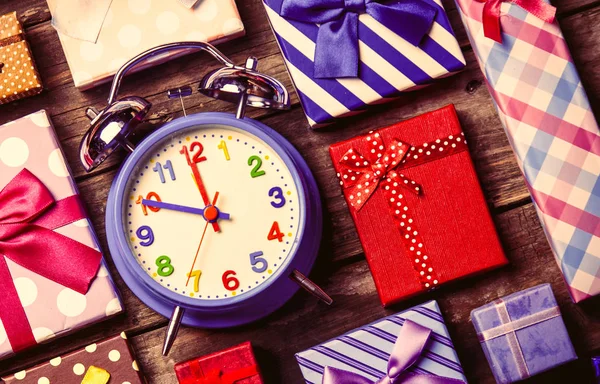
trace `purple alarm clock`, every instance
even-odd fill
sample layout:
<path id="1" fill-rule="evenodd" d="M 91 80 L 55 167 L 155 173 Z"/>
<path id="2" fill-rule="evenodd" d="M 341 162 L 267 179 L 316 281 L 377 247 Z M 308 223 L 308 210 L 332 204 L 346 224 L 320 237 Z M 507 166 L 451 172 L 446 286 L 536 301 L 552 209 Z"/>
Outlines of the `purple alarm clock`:
<path id="1" fill-rule="evenodd" d="M 244 67 L 236 66 L 209 44 L 188 42 L 169 44 L 151 49 L 128 62 L 116 74 L 107 108 L 100 112 L 88 110 L 92 124 L 81 145 L 81 159 L 87 171 L 94 169 L 116 148 L 123 147 L 132 152 L 122 166 L 112 184 L 106 207 L 106 229 L 109 247 L 115 264 L 124 281 L 137 297 L 160 314 L 171 318 L 163 353 L 168 354 L 180 324 L 209 328 L 232 327 L 262 318 L 282 306 L 301 286 L 330 304 L 331 299 L 307 278 L 318 252 L 322 228 L 321 202 L 316 182 L 305 161 L 294 147 L 278 133 L 258 121 L 243 117 L 246 106 L 283 109 L 289 108 L 289 96 L 281 82 L 256 71 L 256 59 L 250 58 Z M 128 70 L 150 56 L 181 48 L 200 48 L 214 55 L 225 67 L 210 73 L 202 80 L 199 91 L 210 96 L 238 103 L 238 114 L 214 113 L 199 113 L 176 119 L 157 130 L 135 147 L 127 138 L 150 109 L 150 103 L 139 97 L 116 98 L 121 79 Z M 180 97 L 192 93 L 190 88 L 170 91 L 170 96 Z"/>

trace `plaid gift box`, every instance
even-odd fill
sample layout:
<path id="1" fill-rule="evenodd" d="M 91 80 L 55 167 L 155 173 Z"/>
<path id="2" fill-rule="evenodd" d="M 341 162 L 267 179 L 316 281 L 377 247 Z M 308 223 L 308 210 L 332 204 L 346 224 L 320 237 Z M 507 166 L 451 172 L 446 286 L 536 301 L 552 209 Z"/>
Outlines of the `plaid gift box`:
<path id="1" fill-rule="evenodd" d="M 539 12 L 532 10 L 537 16 L 515 4 L 503 3 L 500 11 L 501 43 L 485 36 L 491 35 L 482 21 L 487 10 L 485 4 L 472 0 L 456 0 L 472 44 L 487 81 L 498 112 L 526 180 L 539 216 L 559 266 L 569 287 L 572 298 L 576 302 L 600 293 L 600 132 L 564 38 L 557 23 L 551 23 L 538 18 Z M 537 8 L 550 9 L 548 3 L 538 0 Z"/>
<path id="2" fill-rule="evenodd" d="M 337 118 L 351 116 L 365 111 L 369 105 L 390 101 L 402 92 L 418 89 L 430 83 L 435 79 L 447 76 L 465 67 L 465 60 L 442 4 L 441 0 L 387 1 L 372 2 L 361 0 L 334 5 L 335 1 L 324 2 L 303 0 L 264 0 L 268 18 L 275 33 L 287 67 L 311 127 L 317 128 L 334 122 Z M 340 46 L 340 42 L 346 41 L 342 33 L 336 35 L 339 39 L 326 40 L 323 31 L 333 30 L 342 32 L 354 30 L 351 50 Z M 331 76 L 333 64 L 343 62 L 344 76 Z M 413 25 L 421 13 L 430 13 L 431 18 L 425 25 Z M 423 36 L 413 37 L 417 30 L 423 32 Z M 318 72 L 328 72 L 327 77 L 321 76 Z M 400 31 L 404 25 L 409 31 Z M 326 19 L 330 22 L 322 23 Z"/>

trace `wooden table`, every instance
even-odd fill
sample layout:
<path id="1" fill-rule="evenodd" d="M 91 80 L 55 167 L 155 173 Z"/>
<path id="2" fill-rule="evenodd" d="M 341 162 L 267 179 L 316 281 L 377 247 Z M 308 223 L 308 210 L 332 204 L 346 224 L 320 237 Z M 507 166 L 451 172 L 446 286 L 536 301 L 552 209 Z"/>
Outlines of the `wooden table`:
<path id="1" fill-rule="evenodd" d="M 124 330 L 129 334 L 143 369 L 152 383 L 175 383 L 174 363 L 221 349 L 248 340 L 253 341 L 267 383 L 302 383 L 302 377 L 294 358 L 295 353 L 366 323 L 430 299 L 438 300 L 468 379 L 474 383 L 495 383 L 469 319 L 470 310 L 499 297 L 546 281 L 552 285 L 580 360 L 531 379 L 530 383 L 586 383 L 592 380 L 589 356 L 600 349 L 600 297 L 577 305 L 572 303 L 536 215 L 533 205 L 487 90 L 453 1 L 443 0 L 468 63 L 467 69 L 428 88 L 405 96 L 391 104 L 374 107 L 371 112 L 338 124 L 335 128 L 317 132 L 309 131 L 296 95 L 292 97 L 293 107 L 289 112 L 250 110 L 249 115 L 276 129 L 294 144 L 306 158 L 317 179 L 327 211 L 322 249 L 312 277 L 333 296 L 335 303 L 329 308 L 303 293 L 298 294 L 280 310 L 262 321 L 236 329 L 213 331 L 183 328 L 170 355 L 165 359 L 160 354 L 167 321 L 140 302 L 124 284 L 107 255 L 110 268 L 124 299 L 126 314 L 0 362 L 0 373 L 18 370 Z M 328 155 L 328 145 L 374 128 L 380 127 L 450 104 L 456 105 L 484 191 L 507 255 L 511 262 L 509 267 L 458 282 L 387 309 L 381 308 L 364 255 Z M 50 24 L 50 13 L 44 0 L 3 0 L 0 4 L 0 14 L 16 10 L 24 24 L 46 88 L 41 95 L 0 107 L 0 124 L 44 108 L 49 112 L 105 251 L 104 209 L 109 188 L 123 155 L 112 156 L 103 167 L 90 174 L 84 172 L 78 161 L 79 143 L 89 124 L 84 112 L 87 105 L 103 109 L 108 92 L 107 85 L 82 93 L 75 88 L 56 33 Z M 558 18 L 592 103 L 600 113 L 600 0 L 553 0 L 558 9 Z M 180 103 L 167 100 L 166 89 L 186 85 L 196 86 L 202 75 L 217 65 L 204 54 L 193 54 L 127 78 L 121 93 L 141 95 L 154 103 L 151 117 L 155 122 L 182 115 Z M 291 91 L 292 86 L 260 0 L 237 0 L 247 31 L 247 36 L 219 47 L 236 62 L 241 64 L 249 54 L 260 58 L 259 69 L 284 81 Z M 234 111 L 234 106 L 196 94 L 185 100 L 187 112 Z"/>

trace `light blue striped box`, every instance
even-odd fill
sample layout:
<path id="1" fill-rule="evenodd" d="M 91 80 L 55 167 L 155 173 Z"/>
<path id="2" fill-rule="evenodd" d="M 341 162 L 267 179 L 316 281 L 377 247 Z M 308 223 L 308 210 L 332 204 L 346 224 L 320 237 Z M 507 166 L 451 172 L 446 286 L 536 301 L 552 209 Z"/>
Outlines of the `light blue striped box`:
<path id="1" fill-rule="evenodd" d="M 283 0 L 264 0 L 266 11 L 284 58 L 287 67 L 311 127 L 318 128 L 332 123 L 338 118 L 355 115 L 365 111 L 369 105 L 391 101 L 403 92 L 417 90 L 431 83 L 435 79 L 445 77 L 463 69 L 467 65 L 442 4 L 441 0 L 421 0 L 437 8 L 437 15 L 429 33 L 418 46 L 414 46 L 367 14 L 359 15 L 359 48 L 360 58 L 358 78 L 318 79 L 313 77 L 314 62 L 318 25 L 286 19 L 279 15 Z"/>
<path id="2" fill-rule="evenodd" d="M 436 301 L 430 301 L 394 315 L 389 316 L 302 352 L 295 354 L 305 380 L 309 384 L 321 384 L 324 368 L 329 366 L 357 373 L 375 382 L 386 375 L 387 363 L 400 330 L 406 319 L 410 320 L 432 330 L 430 339 L 418 362 L 410 368 L 408 372 L 434 375 L 458 379 L 467 382 L 451 339 Z"/>

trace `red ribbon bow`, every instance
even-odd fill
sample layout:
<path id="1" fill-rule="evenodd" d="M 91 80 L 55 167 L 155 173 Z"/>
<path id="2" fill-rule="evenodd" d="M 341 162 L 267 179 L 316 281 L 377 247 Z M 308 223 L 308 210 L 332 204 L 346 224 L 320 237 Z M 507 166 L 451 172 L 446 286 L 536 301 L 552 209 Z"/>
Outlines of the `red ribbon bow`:
<path id="1" fill-rule="evenodd" d="M 554 23 L 556 12 L 556 8 L 542 0 L 476 0 L 479 2 L 485 3 L 483 10 L 483 15 L 482 19 L 485 36 L 494 40 L 499 43 L 502 43 L 501 29 L 500 20 L 502 3 L 509 2 L 519 6 L 536 17 L 548 23 Z"/>
<path id="2" fill-rule="evenodd" d="M 348 150 L 339 161 L 342 166 L 340 171 L 337 175 L 352 208 L 358 212 L 381 184 L 382 189 L 394 221 L 398 228 L 409 255 L 414 261 L 413 265 L 424 288 L 428 289 L 440 282 L 429 260 L 423 240 L 406 203 L 403 191 L 406 190 L 419 196 L 423 194 L 423 189 L 420 185 L 398 172 L 398 169 L 404 169 L 442 158 L 468 149 L 463 134 L 455 135 L 450 135 L 446 138 L 423 144 L 418 147 L 408 145 L 396 139 L 388 146 L 384 144 L 380 132 L 370 132 L 362 138 L 367 143 L 368 154 L 366 158 L 353 148 Z"/>
<path id="3" fill-rule="evenodd" d="M 22 306 L 5 258 L 35 273 L 82 294 L 86 293 L 98 270 L 102 256 L 100 252 L 52 230 L 87 217 L 77 195 L 56 201 L 43 183 L 27 169 L 24 169 L 8 183 L 0 193 L 0 291 L 4 294 L 0 304 L 0 316 L 13 351 L 17 352 L 36 344 L 28 319 Z"/>
<path id="4" fill-rule="evenodd" d="M 234 384 L 239 381 L 252 377 L 259 374 L 258 369 L 256 365 L 253 365 L 241 368 L 225 373 L 220 369 L 215 369 L 200 377 L 195 376 L 186 378 L 179 384 Z"/>

